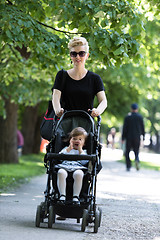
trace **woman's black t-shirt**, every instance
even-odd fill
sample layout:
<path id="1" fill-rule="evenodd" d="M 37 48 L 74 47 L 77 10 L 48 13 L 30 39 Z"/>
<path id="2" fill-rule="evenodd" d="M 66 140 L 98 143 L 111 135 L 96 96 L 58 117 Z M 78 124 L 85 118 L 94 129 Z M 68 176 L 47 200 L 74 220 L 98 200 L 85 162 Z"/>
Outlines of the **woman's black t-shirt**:
<path id="1" fill-rule="evenodd" d="M 97 93 L 104 90 L 104 86 L 102 80 L 99 75 L 96 74 L 90 71 L 89 70 L 83 79 L 79 80 L 75 80 L 71 78 L 67 72 L 67 71 L 62 70 L 57 73 L 55 80 L 54 85 L 52 89 L 56 89 L 61 91 L 61 106 L 66 110 L 81 110 L 88 111 L 88 109 L 92 109 L 93 107 L 94 98 Z M 65 75 L 65 78 L 64 83 L 62 79 L 63 75 L 63 71 Z"/>

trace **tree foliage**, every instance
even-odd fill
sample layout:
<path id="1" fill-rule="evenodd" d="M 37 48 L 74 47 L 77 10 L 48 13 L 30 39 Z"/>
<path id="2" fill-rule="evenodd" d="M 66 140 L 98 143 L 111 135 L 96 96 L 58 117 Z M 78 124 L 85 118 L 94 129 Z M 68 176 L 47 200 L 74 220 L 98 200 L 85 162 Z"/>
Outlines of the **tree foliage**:
<path id="1" fill-rule="evenodd" d="M 57 71 L 62 68 L 70 68 L 70 62 L 67 45 L 70 38 L 77 34 L 86 37 L 89 43 L 90 49 L 90 56 L 87 68 L 97 72 L 102 76 L 106 89 L 109 100 L 108 112 L 118 118 L 122 118 L 130 101 L 134 100 L 137 101 L 146 95 L 146 91 L 150 92 L 159 82 L 158 74 L 159 50 L 158 33 L 157 39 L 152 36 L 159 31 L 159 21 L 157 21 L 160 7 L 158 0 L 127 0 L 81 0 L 77 1 L 69 0 L 25 0 L 21 1 L 17 0 L 1 0 L 0 7 L 0 115 L 6 116 L 5 105 L 6 100 L 19 105 L 28 106 L 34 106 L 42 101 L 51 98 L 51 88 Z"/>
<path id="2" fill-rule="evenodd" d="M 59 0 L 55 1 L 43 0 L 44 1 L 34 0 L 30 1 L 26 0 L 22 1 L 16 0 L 11 1 L 1 1 L 0 8 L 0 57 L 1 61 L 0 82 L 1 96 L 11 96 L 13 101 L 20 103 L 29 104 L 33 105 L 37 102 L 50 96 L 49 93 L 56 71 L 62 67 L 66 67 L 69 62 L 67 46 L 68 40 L 75 34 L 79 34 L 86 37 L 89 41 L 91 57 L 90 63 L 95 62 L 100 65 L 102 64 L 108 66 L 119 65 L 123 62 L 127 62 L 133 59 L 138 60 L 140 56 L 139 52 L 139 41 L 143 26 L 141 16 L 131 2 L 121 1 L 106 1 L 102 0 L 72 1 L 67 0 L 63 1 Z"/>

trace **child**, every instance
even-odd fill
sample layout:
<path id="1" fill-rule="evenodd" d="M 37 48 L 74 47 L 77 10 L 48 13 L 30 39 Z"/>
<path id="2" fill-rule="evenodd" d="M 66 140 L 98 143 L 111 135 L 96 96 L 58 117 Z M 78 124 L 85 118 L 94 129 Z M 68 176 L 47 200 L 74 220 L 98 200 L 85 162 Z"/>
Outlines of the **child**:
<path id="1" fill-rule="evenodd" d="M 73 203 L 76 204 L 80 204 L 79 197 L 79 195 L 81 191 L 83 180 L 84 173 L 83 171 L 88 168 L 85 166 L 88 164 L 88 160 L 83 160 L 79 161 L 64 161 L 60 164 L 57 164 L 55 167 L 61 168 L 58 170 L 57 179 L 57 184 L 60 195 L 59 202 L 65 202 L 66 198 L 66 179 L 68 175 L 68 172 L 73 172 L 73 177 L 74 181 L 73 188 Z M 84 151 L 83 148 L 85 141 L 87 137 L 87 132 L 82 127 L 78 127 L 74 129 L 73 129 L 70 134 L 70 146 L 66 147 L 59 152 L 62 154 L 77 154 L 75 155 L 82 154 L 87 154 L 85 149 Z"/>

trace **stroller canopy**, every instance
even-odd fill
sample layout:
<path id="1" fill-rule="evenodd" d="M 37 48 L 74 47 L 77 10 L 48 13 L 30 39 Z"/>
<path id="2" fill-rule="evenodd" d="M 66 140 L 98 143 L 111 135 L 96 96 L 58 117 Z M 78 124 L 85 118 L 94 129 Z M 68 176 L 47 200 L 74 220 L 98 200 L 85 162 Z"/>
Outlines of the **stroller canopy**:
<path id="1" fill-rule="evenodd" d="M 85 111 L 75 110 L 76 111 L 71 111 L 65 112 L 61 118 L 60 119 L 55 129 L 55 133 L 57 132 L 63 137 L 67 136 L 67 134 L 71 132 L 74 128 L 79 127 L 83 127 L 89 134 L 90 132 L 94 133 L 95 129 L 94 121 L 92 117 L 86 112 Z"/>

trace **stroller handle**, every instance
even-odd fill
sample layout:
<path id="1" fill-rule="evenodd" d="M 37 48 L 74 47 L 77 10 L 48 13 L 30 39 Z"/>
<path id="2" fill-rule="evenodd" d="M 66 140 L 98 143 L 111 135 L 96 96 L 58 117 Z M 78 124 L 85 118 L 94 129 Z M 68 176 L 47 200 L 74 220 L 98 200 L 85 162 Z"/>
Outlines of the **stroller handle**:
<path id="1" fill-rule="evenodd" d="M 97 117 L 98 123 L 102 122 L 101 121 L 101 116 L 99 114 Z"/>
<path id="2" fill-rule="evenodd" d="M 96 154 L 88 155 L 82 155 L 84 154 L 80 155 L 67 154 L 51 153 L 47 153 L 45 159 L 50 160 L 66 160 L 75 161 L 75 159 L 78 160 L 87 160 L 96 161 L 97 159 L 97 158 Z"/>
<path id="3" fill-rule="evenodd" d="M 101 121 L 101 116 L 99 114 L 97 117 L 98 123 L 102 122 Z M 88 112 L 91 114 L 92 112 L 92 110 L 90 108 Z"/>

